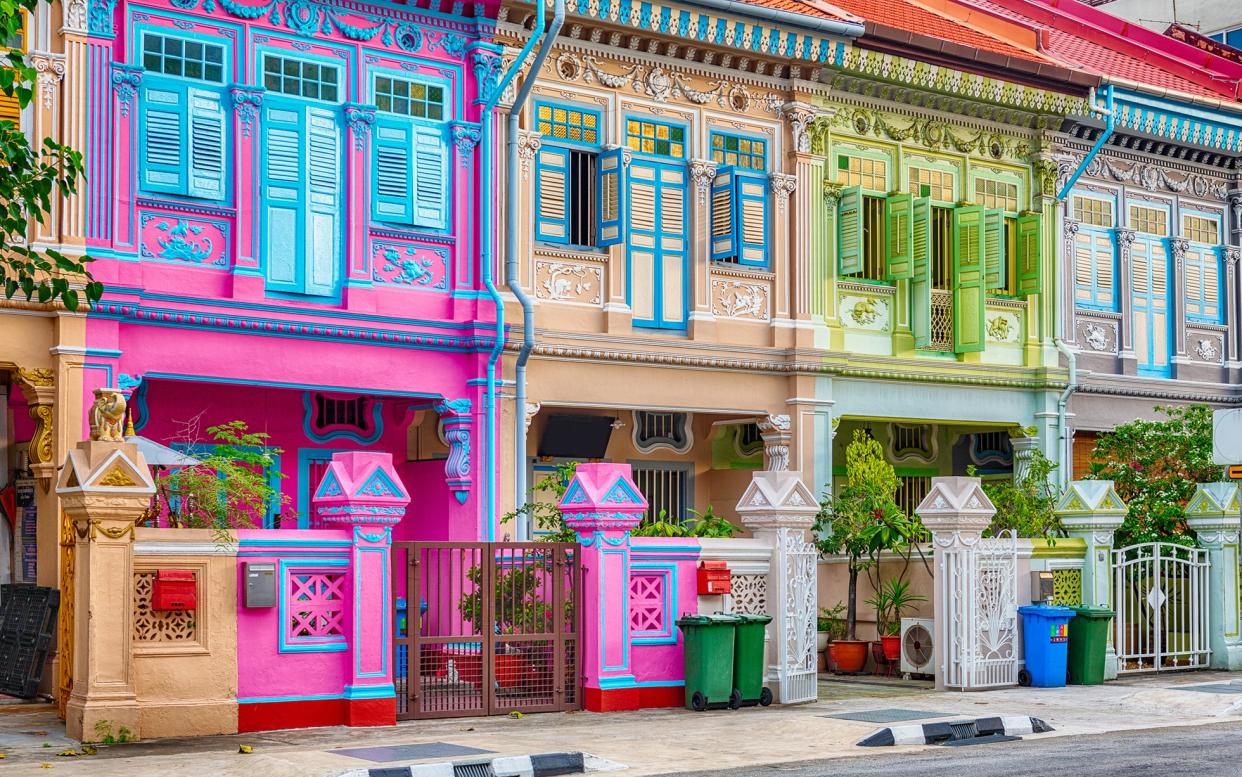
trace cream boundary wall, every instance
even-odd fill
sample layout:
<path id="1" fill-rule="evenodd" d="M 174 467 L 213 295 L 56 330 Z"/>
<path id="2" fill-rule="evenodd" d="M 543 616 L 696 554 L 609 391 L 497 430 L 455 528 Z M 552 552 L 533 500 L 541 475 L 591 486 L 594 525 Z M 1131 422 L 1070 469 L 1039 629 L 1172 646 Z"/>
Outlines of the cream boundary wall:
<path id="1" fill-rule="evenodd" d="M 235 547 L 217 544 L 208 530 L 136 528 L 134 533 L 133 574 L 161 569 L 192 570 L 197 578 L 198 606 L 195 616 L 195 638 L 191 641 L 164 642 L 140 641 L 135 633 L 132 645 L 134 683 L 139 707 L 141 734 L 144 739 L 172 736 L 224 734 L 237 732 L 237 568 Z"/>

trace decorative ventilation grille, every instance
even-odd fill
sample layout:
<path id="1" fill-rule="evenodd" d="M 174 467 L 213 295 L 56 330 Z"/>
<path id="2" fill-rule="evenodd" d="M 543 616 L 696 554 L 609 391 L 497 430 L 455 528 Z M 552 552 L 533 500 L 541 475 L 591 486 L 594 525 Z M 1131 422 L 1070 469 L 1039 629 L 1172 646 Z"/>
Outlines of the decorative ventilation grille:
<path id="1" fill-rule="evenodd" d="M 687 518 L 691 505 L 688 500 L 688 471 L 679 467 L 635 464 L 632 471 L 634 480 L 649 504 L 645 520 L 660 520 L 674 524 L 682 524 Z"/>
<path id="2" fill-rule="evenodd" d="M 691 440 L 688 428 L 689 414 L 677 412 L 634 411 L 634 444 L 640 451 L 649 452 L 661 446 L 671 448 L 679 452 L 684 452 L 689 449 Z"/>
<path id="3" fill-rule="evenodd" d="M 936 289 L 932 289 L 931 294 L 930 340 L 925 350 L 941 352 L 953 352 L 954 348 L 953 335 L 953 307 L 952 292 Z"/>
<path id="4" fill-rule="evenodd" d="M 767 589 L 767 576 L 760 574 L 735 574 L 731 576 L 732 598 L 732 609 L 735 614 L 760 615 L 768 614 Z"/>
<path id="5" fill-rule="evenodd" d="M 134 573 L 134 593 L 133 597 L 134 623 L 133 638 L 134 642 L 161 643 L 193 642 L 197 640 L 196 615 L 195 611 L 155 611 L 151 609 L 155 571 L 146 571 Z"/>
<path id="6" fill-rule="evenodd" d="M 921 503 L 931 488 L 931 477 L 925 476 L 906 476 L 900 478 L 900 485 L 896 494 L 896 501 L 902 512 L 908 516 L 913 516 Z"/>
<path id="7" fill-rule="evenodd" d="M 1082 602 L 1082 569 L 1053 569 L 1053 604 L 1060 606 L 1080 606 Z"/>
<path id="8" fill-rule="evenodd" d="M 287 630 L 290 641 L 309 640 L 318 641 L 329 638 L 344 637 L 343 619 L 344 615 L 342 590 L 345 579 L 344 574 L 295 572 L 289 575 L 289 598 Z"/>

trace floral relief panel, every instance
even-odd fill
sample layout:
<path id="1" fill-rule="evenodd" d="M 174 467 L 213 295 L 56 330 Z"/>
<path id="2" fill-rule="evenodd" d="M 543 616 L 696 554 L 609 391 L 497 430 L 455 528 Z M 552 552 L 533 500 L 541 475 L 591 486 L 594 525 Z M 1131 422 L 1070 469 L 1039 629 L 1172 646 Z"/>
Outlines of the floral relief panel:
<path id="1" fill-rule="evenodd" d="M 1196 361 L 1219 365 L 1223 363 L 1224 353 L 1224 332 L 1205 329 L 1194 329 L 1188 328 L 1186 334 L 1186 350 L 1189 358 Z"/>
<path id="2" fill-rule="evenodd" d="M 602 302 L 603 265 L 541 259 L 535 261 L 535 295 L 537 299 L 560 303 L 599 306 Z"/>
<path id="3" fill-rule="evenodd" d="M 228 265 L 230 225 L 228 221 L 205 218 L 184 214 L 153 212 L 140 212 L 140 255 L 145 259 L 215 268 L 224 268 Z"/>
<path id="4" fill-rule="evenodd" d="M 448 289 L 449 248 L 445 247 L 419 245 L 379 239 L 372 241 L 370 252 L 373 282 L 378 286 L 443 291 Z"/>
<path id="5" fill-rule="evenodd" d="M 711 282 L 713 314 L 719 317 L 768 322 L 771 316 L 771 292 L 769 282 L 727 277 L 713 277 Z"/>
<path id="6" fill-rule="evenodd" d="M 891 328 L 891 301 L 886 298 L 857 294 L 846 294 L 841 296 L 840 307 L 842 324 L 845 328 L 887 333 Z"/>

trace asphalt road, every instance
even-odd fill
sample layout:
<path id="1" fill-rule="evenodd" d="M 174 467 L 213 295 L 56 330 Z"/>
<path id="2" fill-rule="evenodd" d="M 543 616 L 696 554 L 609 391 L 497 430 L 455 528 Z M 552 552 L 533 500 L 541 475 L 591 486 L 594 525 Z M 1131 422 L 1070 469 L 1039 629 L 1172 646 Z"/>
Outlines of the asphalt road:
<path id="1" fill-rule="evenodd" d="M 697 775 L 729 775 L 733 777 L 811 777 L 846 775 L 853 777 L 1129 777 L 1235 777 L 1242 774 L 1242 722 L 1203 727 L 1181 727 L 1078 737 L 1065 737 L 914 752 L 898 747 L 882 754 L 766 766 L 750 769 L 693 772 Z"/>

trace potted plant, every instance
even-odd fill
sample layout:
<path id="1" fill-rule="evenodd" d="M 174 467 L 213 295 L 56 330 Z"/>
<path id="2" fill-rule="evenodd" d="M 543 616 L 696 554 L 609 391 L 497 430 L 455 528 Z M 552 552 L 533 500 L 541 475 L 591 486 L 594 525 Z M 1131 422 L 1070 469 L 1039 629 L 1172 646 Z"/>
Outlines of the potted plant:
<path id="1" fill-rule="evenodd" d="M 817 617 L 817 652 L 822 652 L 829 647 L 830 643 L 835 640 L 843 639 L 845 635 L 845 621 L 842 616 L 845 609 L 845 602 L 837 602 L 834 606 L 827 608 L 821 608 Z"/>
<path id="2" fill-rule="evenodd" d="M 859 575 L 877 563 L 880 552 L 905 548 L 918 533 L 919 524 L 904 515 L 894 499 L 900 483 L 892 466 L 885 459 L 882 445 L 861 428 L 846 449 L 847 481 L 835 494 L 825 495 L 816 523 L 817 548 L 821 554 L 846 555 L 848 566 L 848 583 L 845 639 L 832 642 L 830 652 L 840 672 L 861 672 L 866 662 L 868 642 L 856 639 L 857 615 L 857 584 Z"/>
<path id="3" fill-rule="evenodd" d="M 891 662 L 900 659 L 900 627 L 902 615 L 916 604 L 927 601 L 925 597 L 910 592 L 910 582 L 899 578 L 889 578 L 882 583 L 867 603 L 875 609 L 877 621 L 877 629 L 882 645 L 885 658 Z"/>

